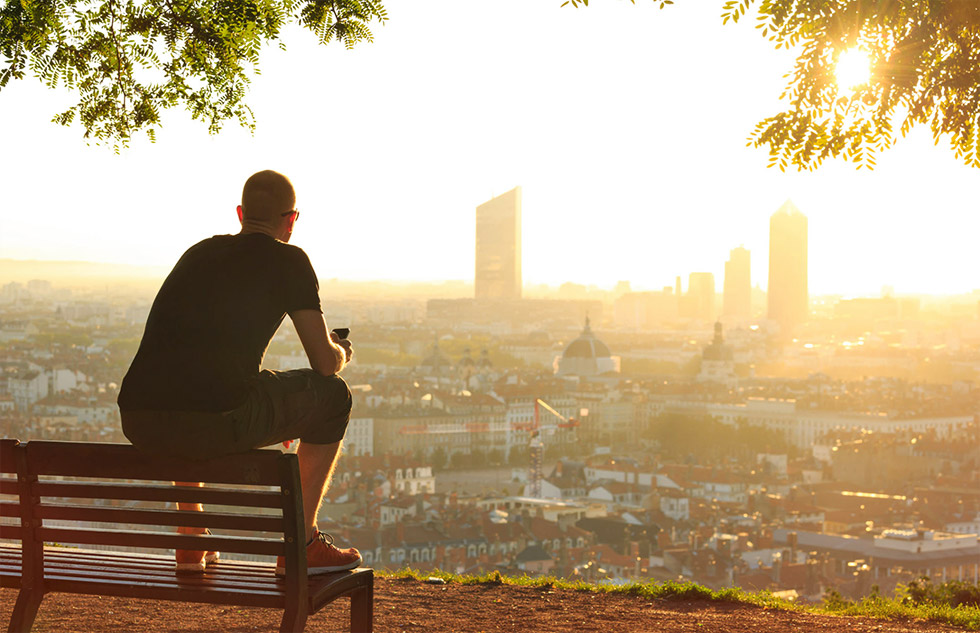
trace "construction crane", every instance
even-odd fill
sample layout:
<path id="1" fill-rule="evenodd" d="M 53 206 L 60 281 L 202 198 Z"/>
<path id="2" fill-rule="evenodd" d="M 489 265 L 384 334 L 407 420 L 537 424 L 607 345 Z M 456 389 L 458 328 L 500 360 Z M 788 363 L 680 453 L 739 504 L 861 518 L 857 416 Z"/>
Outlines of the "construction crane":
<path id="1" fill-rule="evenodd" d="M 570 428 L 577 427 L 579 423 L 576 419 L 565 417 L 540 398 L 536 398 L 534 404 L 534 413 L 533 422 L 530 427 L 531 433 L 529 448 L 529 475 L 528 496 L 535 498 L 541 498 L 541 488 L 544 445 L 541 433 L 546 429 L 553 434 L 556 428 Z M 546 427 L 542 427 L 540 421 L 540 412 L 543 408 L 561 421 L 556 424 Z"/>

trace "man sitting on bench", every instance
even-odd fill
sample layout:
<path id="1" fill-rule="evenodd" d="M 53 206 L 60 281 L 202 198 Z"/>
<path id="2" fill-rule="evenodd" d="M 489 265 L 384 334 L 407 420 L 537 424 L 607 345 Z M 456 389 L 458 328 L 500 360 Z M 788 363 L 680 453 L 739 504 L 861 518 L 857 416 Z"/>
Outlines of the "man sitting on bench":
<path id="1" fill-rule="evenodd" d="M 160 288 L 149 313 L 140 347 L 121 385 L 118 401 L 125 436 L 143 451 L 202 460 L 299 438 L 298 456 L 308 533 L 307 562 L 310 575 L 356 568 L 362 561 L 356 548 L 338 549 L 330 536 L 317 531 L 316 514 L 329 482 L 349 420 L 352 404 L 350 390 L 338 375 L 352 355 L 352 345 L 327 329 L 320 307 L 317 277 L 304 250 L 288 243 L 298 216 L 292 182 L 275 171 L 261 171 L 246 181 L 237 213 L 243 229 L 236 235 L 217 235 L 194 245 L 184 253 Z M 281 372 L 260 369 L 265 350 L 286 314 L 290 317 L 313 368 Z M 218 552 L 176 551 L 177 572 L 201 572 L 218 557 Z M 200 511 L 200 504 L 178 504 L 179 510 Z M 181 528 L 178 533 L 201 534 L 204 528 Z M 284 562 L 280 556 L 276 573 L 284 574 Z"/>

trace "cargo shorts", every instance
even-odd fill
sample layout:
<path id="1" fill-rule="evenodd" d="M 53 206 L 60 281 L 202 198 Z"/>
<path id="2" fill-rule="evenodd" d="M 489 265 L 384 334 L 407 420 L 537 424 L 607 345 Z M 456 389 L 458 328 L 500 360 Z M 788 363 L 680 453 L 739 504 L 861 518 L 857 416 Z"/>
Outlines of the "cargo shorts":
<path id="1" fill-rule="evenodd" d="M 250 380 L 246 399 L 240 406 L 225 412 L 165 411 L 121 410 L 123 432 L 133 445 L 145 452 L 196 459 L 203 459 L 242 452 L 295 439 L 314 444 L 332 444 L 343 439 L 349 422 L 352 405 L 351 393 L 345 381 L 337 375 L 324 376 L 312 369 L 299 369 L 283 372 L 264 370 Z"/>

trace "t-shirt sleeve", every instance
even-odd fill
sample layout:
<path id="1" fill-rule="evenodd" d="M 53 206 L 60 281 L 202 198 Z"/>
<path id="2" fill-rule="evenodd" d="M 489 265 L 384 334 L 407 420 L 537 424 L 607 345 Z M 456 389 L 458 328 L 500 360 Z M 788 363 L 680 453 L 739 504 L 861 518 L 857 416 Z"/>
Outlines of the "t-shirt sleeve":
<path id="1" fill-rule="evenodd" d="M 318 293 L 319 289 L 317 277 L 307 256 L 304 251 L 298 248 L 290 248 L 287 259 L 287 265 L 282 288 L 285 310 L 288 314 L 300 310 L 310 309 L 322 312 Z"/>

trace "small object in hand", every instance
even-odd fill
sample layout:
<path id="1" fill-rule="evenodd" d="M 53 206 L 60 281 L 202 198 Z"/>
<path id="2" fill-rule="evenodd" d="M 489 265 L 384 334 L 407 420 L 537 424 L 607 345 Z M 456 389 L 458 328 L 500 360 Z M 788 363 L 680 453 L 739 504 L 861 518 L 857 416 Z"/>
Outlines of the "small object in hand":
<path id="1" fill-rule="evenodd" d="M 428 584 L 438 585 L 442 585 L 446 584 L 444 579 L 437 577 L 431 576 L 426 578 L 424 582 Z"/>
<path id="2" fill-rule="evenodd" d="M 339 339 L 344 340 L 348 338 L 350 333 L 350 328 L 336 328 L 331 331 L 336 334 Z"/>

